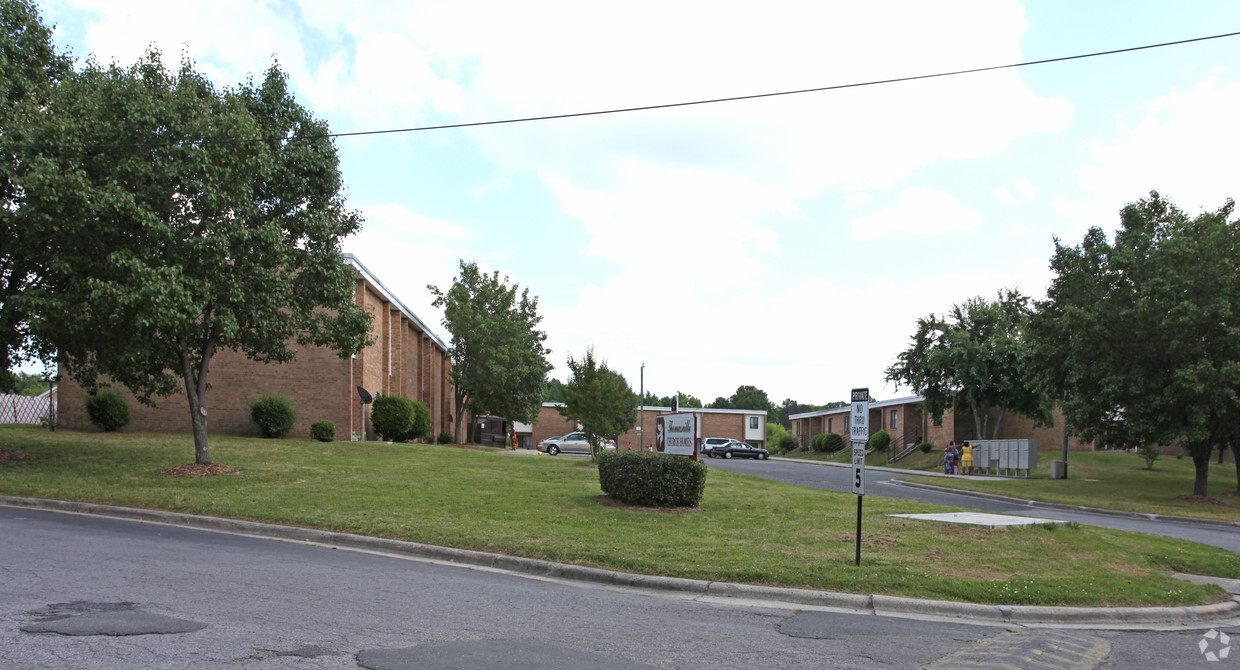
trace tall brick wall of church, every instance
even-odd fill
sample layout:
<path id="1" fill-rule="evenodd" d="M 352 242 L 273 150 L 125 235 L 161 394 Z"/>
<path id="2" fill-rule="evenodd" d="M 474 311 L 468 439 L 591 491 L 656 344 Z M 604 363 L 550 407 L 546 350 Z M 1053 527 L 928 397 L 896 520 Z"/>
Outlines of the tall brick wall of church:
<path id="1" fill-rule="evenodd" d="M 263 391 L 278 391 L 291 397 L 296 403 L 298 422 L 288 437 L 307 439 L 311 422 L 324 419 L 335 422 L 338 440 L 348 440 L 366 424 L 367 439 L 377 439 L 369 421 L 369 405 L 363 410 L 355 387 L 362 386 L 372 393 L 401 394 L 426 403 L 432 414 L 433 435 L 450 429 L 446 396 L 450 396 L 448 354 L 365 279 L 359 279 L 354 299 L 373 315 L 372 330 L 373 343 L 350 359 L 342 359 L 328 348 L 295 346 L 297 360 L 286 364 L 259 364 L 234 351 L 221 351 L 212 358 L 208 378 L 211 387 L 207 394 L 208 433 L 259 436 L 249 417 L 247 399 Z M 134 411 L 134 419 L 123 432 L 163 432 L 191 434 L 188 404 L 183 392 L 158 401 L 154 407 L 140 405 L 122 388 Z M 75 430 L 95 431 L 85 414 L 83 389 L 69 378 L 62 380 L 59 397 L 59 422 L 62 427 Z"/>

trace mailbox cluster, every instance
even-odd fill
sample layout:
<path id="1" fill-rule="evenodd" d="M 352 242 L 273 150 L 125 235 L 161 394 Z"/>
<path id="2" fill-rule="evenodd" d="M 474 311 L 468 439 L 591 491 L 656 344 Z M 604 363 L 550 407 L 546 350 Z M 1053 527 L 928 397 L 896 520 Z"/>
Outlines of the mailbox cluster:
<path id="1" fill-rule="evenodd" d="M 982 440 L 970 441 L 973 446 L 973 466 L 975 472 L 1005 476 L 1022 476 L 1027 478 L 1037 466 L 1037 458 L 1038 444 L 1036 439 L 1013 439 L 1011 440 Z"/>

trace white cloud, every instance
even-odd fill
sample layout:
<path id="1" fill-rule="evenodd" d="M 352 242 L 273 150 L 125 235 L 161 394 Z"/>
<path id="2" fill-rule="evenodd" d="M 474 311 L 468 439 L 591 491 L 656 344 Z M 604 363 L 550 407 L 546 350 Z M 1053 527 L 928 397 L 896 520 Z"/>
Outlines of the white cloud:
<path id="1" fill-rule="evenodd" d="M 1054 208 L 1074 223 L 1068 242 L 1079 238 L 1090 226 L 1099 226 L 1108 232 L 1118 227 L 1118 211 L 1126 204 L 1146 196 L 1150 190 L 1156 190 L 1189 212 L 1218 208 L 1227 197 L 1240 197 L 1240 164 L 1234 159 L 1240 152 L 1240 134 L 1229 132 L 1234 126 L 1234 110 L 1240 107 L 1240 81 L 1234 73 L 1222 70 L 1188 90 L 1175 90 L 1148 103 L 1143 117 L 1112 142 L 1095 142 L 1091 149 L 1091 161 L 1078 172 L 1079 185 L 1090 195 L 1082 200 L 1056 199 Z"/>
<path id="2" fill-rule="evenodd" d="M 902 190 L 896 204 L 878 212 L 858 218 L 847 224 L 854 240 L 863 241 L 891 234 L 908 235 L 939 235 L 975 228 L 982 224 L 982 217 L 977 213 L 962 206 L 955 197 L 948 193 L 924 187 L 915 187 Z"/>

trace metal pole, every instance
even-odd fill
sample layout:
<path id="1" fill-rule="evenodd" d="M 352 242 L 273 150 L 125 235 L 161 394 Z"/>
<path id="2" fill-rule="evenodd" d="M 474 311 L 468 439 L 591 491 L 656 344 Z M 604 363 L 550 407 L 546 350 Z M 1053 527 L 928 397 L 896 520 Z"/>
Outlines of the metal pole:
<path id="1" fill-rule="evenodd" d="M 639 451 L 644 451 L 645 434 L 644 433 L 644 361 L 641 365 L 640 380 L 640 390 L 639 415 L 640 421 L 639 434 Z"/>
<path id="2" fill-rule="evenodd" d="M 1065 411 L 1064 418 L 1064 428 L 1062 449 L 1063 471 L 1063 478 L 1067 480 L 1068 474 L 1069 440 L 1068 425 L 1068 419 Z"/>
<path id="3" fill-rule="evenodd" d="M 861 560 L 861 531 L 862 519 L 863 495 L 857 495 L 857 519 L 856 542 L 856 554 L 855 565 L 859 567 Z"/>

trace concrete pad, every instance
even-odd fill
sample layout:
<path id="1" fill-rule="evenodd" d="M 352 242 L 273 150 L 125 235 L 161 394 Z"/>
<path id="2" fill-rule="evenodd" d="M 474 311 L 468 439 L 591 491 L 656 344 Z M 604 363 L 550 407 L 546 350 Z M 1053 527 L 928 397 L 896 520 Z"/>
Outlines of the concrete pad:
<path id="1" fill-rule="evenodd" d="M 961 512 L 959 513 L 912 514 L 901 514 L 889 515 L 896 517 L 934 521 L 967 525 L 974 525 L 992 529 L 1013 526 L 1023 526 L 1054 523 L 1066 523 L 1065 521 L 1040 518 L 1034 518 L 975 512 Z"/>

